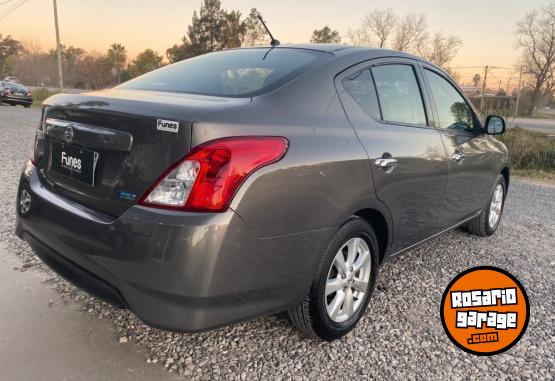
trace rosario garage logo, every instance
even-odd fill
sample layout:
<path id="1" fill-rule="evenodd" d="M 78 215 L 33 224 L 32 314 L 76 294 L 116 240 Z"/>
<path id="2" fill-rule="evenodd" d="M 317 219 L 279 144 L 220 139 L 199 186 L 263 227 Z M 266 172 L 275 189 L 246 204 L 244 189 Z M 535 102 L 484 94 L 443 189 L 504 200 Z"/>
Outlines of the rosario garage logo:
<path id="1" fill-rule="evenodd" d="M 441 305 L 441 320 L 446 333 L 453 343 L 465 351 L 477 355 L 494 355 L 505 351 L 517 343 L 524 333 L 528 324 L 530 312 L 527 294 L 519 281 L 512 275 L 506 271 L 495 267 L 477 267 L 465 271 L 452 280 L 444 292 Z"/>

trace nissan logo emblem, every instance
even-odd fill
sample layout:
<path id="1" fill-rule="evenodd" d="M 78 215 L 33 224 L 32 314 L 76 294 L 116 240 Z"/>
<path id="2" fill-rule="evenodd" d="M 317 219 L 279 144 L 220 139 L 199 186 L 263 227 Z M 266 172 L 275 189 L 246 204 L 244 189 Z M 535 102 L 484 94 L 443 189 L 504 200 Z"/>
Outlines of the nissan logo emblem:
<path id="1" fill-rule="evenodd" d="M 69 143 L 73 140 L 74 136 L 74 131 L 72 125 L 70 125 L 65 129 L 64 133 L 64 137 L 66 142 Z"/>

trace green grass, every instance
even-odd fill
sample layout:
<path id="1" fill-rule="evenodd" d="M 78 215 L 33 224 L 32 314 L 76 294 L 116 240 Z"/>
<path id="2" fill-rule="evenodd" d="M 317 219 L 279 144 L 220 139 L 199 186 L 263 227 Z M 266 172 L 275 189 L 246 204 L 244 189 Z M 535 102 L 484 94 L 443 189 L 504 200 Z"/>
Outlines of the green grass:
<path id="1" fill-rule="evenodd" d="M 509 130 L 504 134 L 499 136 L 499 139 L 505 143 L 508 148 L 513 172 L 521 175 L 544 178 L 548 177 L 551 178 L 555 177 L 555 141 L 548 139 L 547 134 L 528 130 L 516 127 Z"/>
<path id="2" fill-rule="evenodd" d="M 555 114 L 554 113 L 540 112 L 533 112 L 530 116 L 526 116 L 529 118 L 538 119 L 553 119 L 555 118 Z"/>
<path id="3" fill-rule="evenodd" d="M 555 172 L 548 172 L 540 170 L 513 170 L 512 172 L 512 176 L 517 177 L 521 177 L 532 178 L 540 180 L 545 180 L 549 182 L 555 182 Z"/>
<path id="4" fill-rule="evenodd" d="M 44 100 L 53 95 L 57 94 L 59 92 L 54 92 L 50 91 L 46 88 L 38 88 L 33 91 L 33 106 L 36 107 L 41 107 Z"/>

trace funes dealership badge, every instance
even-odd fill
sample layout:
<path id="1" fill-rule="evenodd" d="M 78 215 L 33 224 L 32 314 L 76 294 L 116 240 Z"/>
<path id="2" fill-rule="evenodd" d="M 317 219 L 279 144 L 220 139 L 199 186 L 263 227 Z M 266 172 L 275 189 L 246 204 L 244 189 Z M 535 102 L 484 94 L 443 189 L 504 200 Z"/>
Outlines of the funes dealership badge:
<path id="1" fill-rule="evenodd" d="M 443 326 L 448 336 L 459 348 L 476 355 L 494 355 L 505 351 L 517 343 L 524 333 L 528 324 L 530 312 L 528 297 L 521 283 L 512 275 L 506 271 L 495 267 L 477 267 L 465 271 L 452 280 L 444 292 L 441 305 L 441 317 Z"/>

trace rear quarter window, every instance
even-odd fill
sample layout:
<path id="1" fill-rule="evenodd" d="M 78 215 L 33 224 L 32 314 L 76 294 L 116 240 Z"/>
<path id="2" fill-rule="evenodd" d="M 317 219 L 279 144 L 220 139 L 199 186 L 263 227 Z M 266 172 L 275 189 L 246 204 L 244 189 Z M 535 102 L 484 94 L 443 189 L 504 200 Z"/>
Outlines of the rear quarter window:
<path id="1" fill-rule="evenodd" d="M 121 89 L 127 89 L 197 94 L 227 97 L 249 97 L 262 94 L 286 83 L 311 68 L 332 57 L 330 53 L 300 49 L 280 48 L 256 48 L 232 50 L 212 53 L 185 60 L 162 68 L 149 73 L 118 86 Z"/>
<path id="2" fill-rule="evenodd" d="M 367 114 L 376 120 L 380 120 L 381 116 L 375 88 L 370 69 L 368 68 L 351 75 L 342 81 L 344 87 L 347 92 Z"/>

